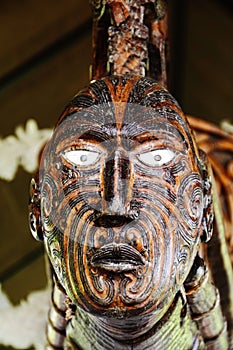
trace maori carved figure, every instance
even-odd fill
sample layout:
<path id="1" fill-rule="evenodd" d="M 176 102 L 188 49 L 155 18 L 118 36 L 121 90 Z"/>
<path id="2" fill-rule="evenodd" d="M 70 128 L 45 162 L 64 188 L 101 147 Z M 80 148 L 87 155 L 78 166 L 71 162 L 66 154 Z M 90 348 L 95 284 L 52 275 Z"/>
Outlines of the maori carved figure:
<path id="1" fill-rule="evenodd" d="M 164 26 L 166 19 L 165 4 L 161 1 L 106 1 L 93 1 L 94 13 L 94 33 L 92 73 L 94 78 L 89 85 L 77 94 L 66 107 L 55 128 L 51 139 L 44 149 L 37 178 L 32 181 L 30 212 L 31 229 L 34 236 L 43 241 L 50 263 L 53 288 L 47 331 L 48 348 L 108 350 L 145 349 L 151 350 L 174 349 L 231 349 L 233 316 L 232 287 L 233 276 L 230 258 L 230 249 L 232 238 L 232 180 L 229 175 L 219 176 L 219 157 L 209 149 L 206 134 L 195 128 L 196 120 L 190 117 L 190 123 L 196 131 L 196 137 L 209 155 L 210 162 L 196 142 L 191 128 L 179 105 L 162 84 L 166 86 L 166 66 Z M 215 135 L 221 151 L 221 157 L 231 172 L 232 138 L 226 133 Z M 222 214 L 217 198 L 223 186 L 222 199 L 224 205 Z M 104 30 L 107 25 L 109 40 L 102 42 Z M 211 251 L 222 255 L 217 264 Z M 212 163 L 217 185 L 213 179 L 213 174 L 209 163 Z M 227 218 L 225 229 L 222 224 L 222 217 Z M 151 73 L 151 67 L 159 67 Z M 226 205 L 225 196 L 229 199 Z"/>

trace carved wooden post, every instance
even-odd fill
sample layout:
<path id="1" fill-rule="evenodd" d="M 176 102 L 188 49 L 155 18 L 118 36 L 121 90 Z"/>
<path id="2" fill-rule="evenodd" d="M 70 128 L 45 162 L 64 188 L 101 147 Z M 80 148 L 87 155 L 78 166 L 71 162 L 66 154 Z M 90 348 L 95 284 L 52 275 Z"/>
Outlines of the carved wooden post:
<path id="1" fill-rule="evenodd" d="M 74 97 L 66 107 L 42 156 L 39 179 L 32 183 L 31 212 L 32 233 L 38 239 L 43 240 L 50 260 L 54 278 L 53 293 L 47 333 L 48 349 L 66 348 L 102 350 L 121 349 L 149 350 L 176 349 L 229 349 L 230 333 L 226 326 L 232 324 L 231 299 L 226 297 L 230 311 L 222 313 L 219 295 L 229 288 L 217 290 L 212 281 L 212 275 L 205 266 L 210 256 L 204 249 L 199 259 L 200 247 L 212 237 L 214 210 L 217 224 L 213 231 L 220 241 L 223 260 L 220 264 L 220 272 L 228 271 L 228 276 L 219 276 L 227 287 L 232 284 L 232 271 L 230 257 L 227 253 L 224 228 L 220 233 L 219 227 L 223 227 L 219 209 L 212 202 L 213 197 L 211 171 L 206 156 L 199 150 L 187 120 L 175 99 L 166 91 L 168 66 L 167 53 L 167 8 L 165 0 L 92 0 L 93 12 L 93 45 L 92 82 Z M 227 186 L 227 192 L 232 191 L 232 186 Z"/>
<path id="2" fill-rule="evenodd" d="M 106 75 L 121 75 L 126 74 L 152 77 L 162 85 L 167 87 L 168 54 L 167 56 L 167 6 L 165 0 L 136 0 L 132 1 L 126 0 L 108 0 L 104 1 L 91 1 L 93 9 L 93 50 L 92 73 L 92 78 L 97 79 Z"/>

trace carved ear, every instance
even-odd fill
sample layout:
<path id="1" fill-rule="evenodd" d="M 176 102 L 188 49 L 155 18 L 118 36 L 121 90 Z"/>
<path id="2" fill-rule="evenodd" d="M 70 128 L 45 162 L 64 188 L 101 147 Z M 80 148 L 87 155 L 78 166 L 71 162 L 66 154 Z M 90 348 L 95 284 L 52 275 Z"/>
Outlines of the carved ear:
<path id="1" fill-rule="evenodd" d="M 211 179 L 212 171 L 207 157 L 204 151 L 200 150 L 200 154 L 202 169 L 203 182 L 204 190 L 204 205 L 202 222 L 202 226 L 201 241 L 203 242 L 207 242 L 211 239 L 213 231 L 213 227 L 214 213 L 213 207 L 212 186 Z"/>
<path id="2" fill-rule="evenodd" d="M 34 238 L 39 241 L 43 241 L 43 234 L 41 226 L 40 203 L 40 194 L 38 182 L 38 175 L 36 178 L 32 178 L 30 186 L 30 190 L 29 211 L 29 223 L 31 232 Z"/>

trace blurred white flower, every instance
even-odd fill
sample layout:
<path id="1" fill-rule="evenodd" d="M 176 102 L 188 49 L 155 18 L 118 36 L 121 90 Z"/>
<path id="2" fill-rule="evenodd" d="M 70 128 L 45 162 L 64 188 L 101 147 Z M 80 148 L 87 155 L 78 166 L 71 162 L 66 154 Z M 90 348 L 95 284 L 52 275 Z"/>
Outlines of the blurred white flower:
<path id="1" fill-rule="evenodd" d="M 17 349 L 26 349 L 33 346 L 37 350 L 43 350 L 45 347 L 45 333 L 47 314 L 49 307 L 49 302 L 50 292 L 49 288 L 42 290 L 33 292 L 28 296 L 27 300 L 22 300 L 20 304 L 16 306 L 13 306 L 6 295 L 1 289 L 1 284 L 0 286 L 0 344 L 13 347 Z"/>
<path id="2" fill-rule="evenodd" d="M 35 172 L 38 167 L 38 157 L 41 150 L 43 146 L 49 139 L 51 135 L 52 131 L 51 129 L 45 129 L 39 130 L 36 121 L 32 119 L 29 119 L 26 124 L 25 129 L 21 126 L 16 127 L 15 131 L 15 135 L 11 135 L 7 137 L 0 140 L 0 178 L 4 180 L 9 181 L 13 180 L 17 171 L 18 166 L 22 166 L 24 170 L 30 173 Z"/>
<path id="3" fill-rule="evenodd" d="M 221 123 L 221 128 L 225 131 L 229 133 L 232 133 L 233 135 L 233 123 L 232 123 L 228 120 L 223 120 Z"/>

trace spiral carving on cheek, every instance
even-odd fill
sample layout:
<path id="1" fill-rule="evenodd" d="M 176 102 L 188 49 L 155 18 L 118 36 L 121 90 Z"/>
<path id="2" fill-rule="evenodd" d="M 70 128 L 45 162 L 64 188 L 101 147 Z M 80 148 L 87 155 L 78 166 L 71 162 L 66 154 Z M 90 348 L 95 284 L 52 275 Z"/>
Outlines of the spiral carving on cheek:
<path id="1" fill-rule="evenodd" d="M 51 232 L 54 228 L 55 217 L 56 209 L 58 205 L 58 193 L 56 185 L 53 179 L 50 175 L 46 174 L 44 178 L 41 195 L 41 200 L 42 222 L 44 233 L 47 234 Z"/>
<path id="2" fill-rule="evenodd" d="M 89 262 L 89 258 L 93 250 L 98 247 L 98 245 L 104 241 L 106 244 L 112 237 L 111 229 L 102 229 L 101 233 L 97 234 L 98 227 L 93 226 L 93 216 L 94 210 L 90 208 L 88 209 L 85 204 L 82 203 L 76 216 L 71 212 L 68 218 L 68 222 L 67 229 L 65 231 L 64 246 L 66 261 L 66 267 L 69 283 L 74 297 L 85 309 L 88 303 L 88 310 L 93 308 L 93 304 L 101 306 L 109 305 L 112 302 L 114 294 L 114 288 L 112 281 L 98 275 L 94 269 L 90 269 Z"/>
<path id="3" fill-rule="evenodd" d="M 183 224 L 185 225 L 187 234 L 194 238 L 197 236 L 198 228 L 200 224 L 201 219 L 203 210 L 203 195 L 202 182 L 199 173 L 191 173 L 182 180 L 179 187 L 177 196 L 178 206 L 180 212 L 183 218 Z"/>
<path id="4" fill-rule="evenodd" d="M 92 221 L 88 226 L 85 232 L 80 233 L 82 234 L 84 241 L 83 245 L 79 246 L 78 251 L 78 255 L 80 263 L 79 271 L 77 272 L 80 276 L 81 282 L 84 287 L 86 294 L 92 301 L 88 302 L 101 306 L 107 306 L 112 303 L 115 295 L 114 281 L 108 278 L 106 273 L 99 274 L 99 272 L 94 267 L 90 265 L 90 260 L 94 252 L 98 249 L 104 245 L 108 245 L 113 241 L 114 233 L 113 228 L 101 228 L 94 226 Z"/>
<path id="5" fill-rule="evenodd" d="M 147 300 L 151 293 L 156 280 L 155 276 L 157 271 L 153 268 L 155 264 L 155 250 L 158 249 L 157 241 L 152 238 L 156 236 L 156 229 L 152 225 L 150 219 L 142 213 L 139 218 L 140 219 L 135 222 L 129 224 L 122 230 L 121 235 L 123 241 L 125 241 L 137 250 L 141 255 L 143 259 L 144 263 L 141 267 L 134 272 L 126 273 L 122 279 L 119 286 L 120 294 L 121 301 L 126 305 L 136 304 L 140 304 Z"/>
<path id="6" fill-rule="evenodd" d="M 167 291 L 168 287 L 172 282 L 171 274 L 173 261 L 174 261 L 175 243 L 174 231 L 170 228 L 170 220 L 167 210 L 167 212 L 163 210 L 164 206 L 160 206 L 145 202 L 141 211 L 141 219 L 140 224 L 143 228 L 143 223 L 149 239 L 149 260 L 150 264 L 147 271 L 148 275 L 146 276 L 151 276 L 150 284 L 151 290 L 150 292 L 154 299 L 158 302 L 162 300 L 163 296 Z"/>

